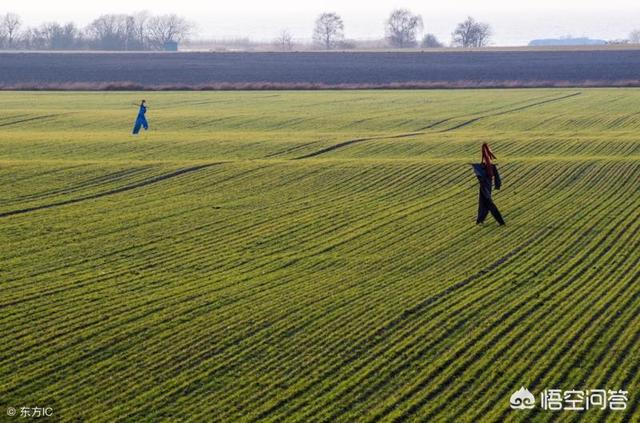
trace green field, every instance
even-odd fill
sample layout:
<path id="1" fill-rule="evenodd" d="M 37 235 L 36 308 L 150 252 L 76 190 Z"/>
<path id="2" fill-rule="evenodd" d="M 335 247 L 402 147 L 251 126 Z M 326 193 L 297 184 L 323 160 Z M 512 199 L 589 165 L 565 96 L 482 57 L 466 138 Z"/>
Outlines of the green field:
<path id="1" fill-rule="evenodd" d="M 0 335 L 0 414 L 7 406 L 52 405 L 63 421 L 406 421 L 613 421 L 640 421 L 640 89 L 543 89 L 527 90 L 120 93 L 0 93 Z M 510 395 L 523 385 L 538 397 L 544 389 L 622 389 L 630 392 L 626 412 L 515 411 L 509 408 Z M 496 153 L 504 185 L 493 197 L 508 223 L 500 228 L 490 217 L 484 226 L 476 226 L 477 182 L 468 163 L 479 161 L 481 143 L 487 141 Z M 129 135 L 141 96 L 148 100 L 151 130 L 136 137 Z"/>

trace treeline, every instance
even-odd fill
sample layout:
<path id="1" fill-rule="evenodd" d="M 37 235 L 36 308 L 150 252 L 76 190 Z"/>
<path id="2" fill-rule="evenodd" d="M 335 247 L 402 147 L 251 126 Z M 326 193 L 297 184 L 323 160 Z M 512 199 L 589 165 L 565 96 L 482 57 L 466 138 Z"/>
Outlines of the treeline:
<path id="1" fill-rule="evenodd" d="M 162 50 L 167 42 L 185 42 L 188 36 L 193 35 L 194 25 L 186 19 L 175 14 L 157 15 L 144 11 L 133 14 L 106 14 L 97 18 L 85 27 L 81 28 L 74 23 L 47 22 L 35 27 L 25 27 L 20 16 L 14 13 L 0 14 L 0 50 L 102 50 L 121 51 Z M 446 46 L 468 48 L 480 48 L 490 45 L 492 30 L 490 25 L 469 17 L 455 26 L 448 43 L 425 31 L 422 16 L 405 9 L 396 9 L 391 12 L 384 24 L 384 40 L 353 40 L 345 38 L 345 24 L 341 16 L 333 12 L 322 13 L 316 19 L 311 36 L 312 42 L 296 40 L 286 28 L 271 42 L 261 43 L 243 39 L 218 42 L 201 40 L 190 44 L 194 47 L 212 47 L 216 50 L 236 49 L 243 50 L 279 50 L 283 51 L 317 49 L 332 50 L 395 48 L 438 48 Z M 627 39 L 615 42 L 640 44 L 640 31 L 633 31 Z"/>
<path id="2" fill-rule="evenodd" d="M 54 22 L 47 22 L 35 27 L 25 27 L 20 16 L 13 13 L 0 14 L 0 49 L 31 50 L 108 50 L 117 51 L 140 50 L 162 50 L 166 42 L 178 42 L 184 40 L 193 31 L 193 25 L 187 20 L 174 14 L 162 15 L 153 15 L 147 12 L 140 12 L 132 15 L 118 14 L 108 14 L 100 16 L 84 28 L 80 28 L 73 22 L 62 23 Z"/>
<path id="3" fill-rule="evenodd" d="M 74 23 L 47 22 L 35 27 L 24 27 L 21 17 L 13 12 L 0 15 L 0 49 L 29 50 L 103 50 L 120 51 L 161 50 L 168 41 L 179 42 L 184 40 L 193 33 L 194 26 L 191 22 L 174 14 L 157 16 L 145 11 L 129 15 L 123 14 L 107 14 L 99 17 L 82 29 Z M 287 51 L 295 48 L 346 49 L 361 48 L 362 43 L 345 39 L 343 19 L 337 13 L 324 13 L 318 16 L 313 29 L 311 45 L 296 43 L 288 30 L 283 30 L 274 42 L 276 49 Z M 424 28 L 422 17 L 406 9 L 396 9 L 390 15 L 385 23 L 385 47 L 404 48 L 421 46 L 427 48 L 445 47 L 443 43 L 434 35 L 428 33 L 418 40 L 418 35 Z M 478 22 L 470 17 L 458 25 L 453 32 L 451 45 L 463 47 L 484 47 L 490 42 L 491 29 L 488 24 Z"/>
<path id="4" fill-rule="evenodd" d="M 423 19 L 420 14 L 415 14 L 406 9 L 397 9 L 392 11 L 385 23 L 385 40 L 390 48 L 408 48 L 417 47 L 432 48 L 445 47 L 444 42 L 440 41 L 434 34 L 426 33 L 420 40 L 418 36 L 424 29 Z M 344 35 L 344 23 L 341 17 L 335 13 L 323 13 L 316 19 L 313 35 L 314 44 L 324 49 L 343 48 L 353 48 L 356 43 L 345 40 Z M 488 46 L 492 32 L 489 24 L 476 21 L 473 17 L 469 17 L 464 21 L 458 24 L 452 33 L 451 46 L 467 48 Z M 286 32 L 283 32 L 277 41 L 282 47 L 287 48 L 285 41 Z"/>
<path id="5" fill-rule="evenodd" d="M 427 33 L 419 40 L 419 35 L 424 29 L 422 17 L 406 9 L 397 9 L 392 11 L 385 23 L 385 38 L 382 45 L 376 44 L 373 48 L 387 47 L 398 48 L 411 48 L 415 47 L 432 48 L 445 47 L 445 43 L 440 40 L 433 34 Z M 365 43 L 359 41 L 346 39 L 344 35 L 345 24 L 341 16 L 332 12 L 320 14 L 316 20 L 312 35 L 313 47 L 327 50 L 334 49 L 352 49 L 367 48 Z M 492 31 L 488 24 L 476 21 L 473 17 L 469 17 L 464 21 L 459 23 L 453 31 L 450 45 L 454 47 L 473 48 L 484 47 L 489 44 Z M 285 28 L 273 42 L 277 49 L 285 51 L 301 47 L 295 43 L 292 34 Z"/>
<path id="6" fill-rule="evenodd" d="M 448 44 L 443 40 L 439 40 L 434 34 L 426 32 L 420 39 L 419 35 L 425 30 L 421 15 L 413 13 L 406 9 L 396 9 L 391 12 L 384 25 L 385 37 L 382 43 L 375 42 L 373 43 L 346 39 L 344 35 L 345 24 L 341 16 L 334 12 L 322 13 L 316 20 L 312 35 L 313 47 L 324 49 L 362 49 L 387 47 L 398 48 L 441 48 L 446 46 L 468 48 L 480 48 L 488 46 L 491 42 L 492 30 L 491 26 L 487 23 L 477 21 L 473 17 L 469 17 L 456 25 L 451 34 L 451 38 Z M 273 42 L 278 49 L 285 50 L 290 50 L 301 45 L 296 45 L 292 36 L 288 30 L 283 30 Z M 640 29 L 631 33 L 628 38 L 624 40 L 610 41 L 611 44 L 640 44 Z"/>

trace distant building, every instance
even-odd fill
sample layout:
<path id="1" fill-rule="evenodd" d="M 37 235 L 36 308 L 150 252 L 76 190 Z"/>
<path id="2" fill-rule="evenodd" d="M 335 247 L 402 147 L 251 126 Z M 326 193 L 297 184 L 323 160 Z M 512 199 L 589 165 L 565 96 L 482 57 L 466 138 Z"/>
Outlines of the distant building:
<path id="1" fill-rule="evenodd" d="M 617 39 L 615 40 L 610 40 L 609 39 L 608 44 L 613 45 L 625 45 L 630 44 L 630 40 L 624 39 Z"/>
<path id="2" fill-rule="evenodd" d="M 163 50 L 166 51 L 171 51 L 175 52 L 178 51 L 178 43 L 174 41 L 168 41 L 163 43 Z"/>
<path id="3" fill-rule="evenodd" d="M 578 46 L 601 45 L 606 45 L 607 41 L 603 40 L 586 38 L 587 37 L 579 38 L 569 38 L 551 39 L 542 39 L 532 40 L 529 44 L 529 46 Z"/>

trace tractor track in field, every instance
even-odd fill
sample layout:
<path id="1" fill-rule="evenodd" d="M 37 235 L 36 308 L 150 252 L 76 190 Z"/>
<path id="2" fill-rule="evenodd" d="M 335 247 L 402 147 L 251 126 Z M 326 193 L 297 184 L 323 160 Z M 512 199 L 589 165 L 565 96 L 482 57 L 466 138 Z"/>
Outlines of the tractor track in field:
<path id="1" fill-rule="evenodd" d="M 185 174 L 194 172 L 206 168 L 222 164 L 222 162 L 201 165 L 180 169 L 176 171 L 154 177 L 132 184 L 111 190 L 77 198 L 26 208 L 14 210 L 0 213 L 1 218 L 43 210 L 73 204 L 117 194 L 150 185 Z"/>
<path id="2" fill-rule="evenodd" d="M 43 120 L 56 117 L 71 114 L 69 113 L 59 113 L 57 114 L 43 115 L 9 122 L 0 123 L 0 127 L 5 127 L 22 123 L 30 122 L 34 121 Z"/>
<path id="3" fill-rule="evenodd" d="M 454 117 L 450 117 L 435 122 L 424 127 L 419 128 L 418 131 L 422 131 L 426 130 L 431 129 L 437 126 L 445 123 L 454 119 L 456 119 Z"/>
<path id="4" fill-rule="evenodd" d="M 322 139 L 297 145 L 293 147 L 282 150 L 277 151 L 266 155 L 264 158 L 271 158 L 280 155 L 289 153 L 303 148 L 312 145 L 314 145 L 326 140 Z"/>
<path id="5" fill-rule="evenodd" d="M 75 185 L 71 185 L 67 187 L 33 193 L 16 198 L 12 200 L 1 203 L 1 204 L 6 205 L 29 202 L 38 200 L 54 196 L 68 194 L 86 189 L 121 180 L 153 168 L 150 166 L 143 166 L 141 167 L 137 167 L 124 169 L 90 178 L 80 182 Z"/>
<path id="6" fill-rule="evenodd" d="M 0 117 L 0 122 L 9 121 L 12 119 L 18 119 L 23 117 L 30 116 L 29 114 L 19 114 L 17 115 Z"/>
<path id="7" fill-rule="evenodd" d="M 503 111 L 484 115 L 471 119 L 461 123 L 449 128 L 439 131 L 439 133 L 444 133 L 449 132 L 465 127 L 483 119 L 499 116 L 520 111 L 539 106 L 547 104 L 578 96 L 582 94 L 581 92 L 578 92 L 560 97 L 549 99 L 526 105 Z"/>
<path id="8" fill-rule="evenodd" d="M 40 172 L 36 172 L 23 177 L 17 177 L 10 180 L 10 183 L 13 183 L 26 181 L 44 176 L 50 176 L 57 173 L 65 172 L 69 170 L 74 169 L 81 168 L 87 165 L 83 164 L 68 166 L 62 167 L 58 167 Z"/>
<path id="9" fill-rule="evenodd" d="M 535 101 L 540 100 L 542 101 L 551 99 L 547 96 L 539 97 L 513 103 L 490 108 L 481 110 L 471 115 L 482 115 L 499 110 L 503 109 L 505 107 L 512 107 L 523 103 L 526 105 L 530 104 L 530 101 Z M 470 115 L 465 114 L 464 115 L 450 116 L 452 117 L 445 118 L 418 129 L 416 131 L 421 131 L 433 128 L 449 121 L 457 119 L 466 118 Z"/>
<path id="10" fill-rule="evenodd" d="M 315 157 L 344 147 L 368 141 L 407 138 L 415 136 L 427 134 L 426 130 L 432 129 L 439 125 L 450 121 L 457 118 L 450 117 L 433 123 L 427 126 L 420 128 L 416 131 L 394 135 L 382 135 L 357 138 L 341 142 L 301 156 L 293 158 L 292 160 L 300 160 Z M 508 114 L 551 103 L 578 96 L 583 93 L 577 92 L 568 95 L 547 99 L 506 110 L 479 116 L 458 124 L 452 127 L 436 132 L 441 133 L 450 132 L 469 125 L 483 119 Z M 495 110 L 500 108 L 494 108 L 488 110 Z"/>
<path id="11" fill-rule="evenodd" d="M 297 157 L 291 160 L 298 160 L 305 159 L 321 155 L 340 148 L 359 143 L 367 141 L 377 140 L 392 139 L 405 138 L 424 134 L 424 132 L 410 132 L 396 135 L 386 136 L 378 136 L 358 138 L 342 142 L 329 146 L 317 151 L 301 156 Z"/>

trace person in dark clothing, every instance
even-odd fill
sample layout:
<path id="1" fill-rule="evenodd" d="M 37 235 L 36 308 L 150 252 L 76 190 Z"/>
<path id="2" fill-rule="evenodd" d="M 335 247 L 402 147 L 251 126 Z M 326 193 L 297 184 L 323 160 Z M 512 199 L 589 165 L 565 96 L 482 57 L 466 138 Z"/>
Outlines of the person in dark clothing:
<path id="1" fill-rule="evenodd" d="M 478 179 L 480 187 L 479 192 L 479 204 L 478 209 L 477 224 L 482 224 L 490 212 L 500 225 L 505 225 L 505 221 L 493 201 L 491 192 L 494 185 L 496 189 L 501 189 L 501 179 L 497 167 L 492 163 L 492 159 L 497 159 L 487 144 L 483 142 L 482 147 L 482 162 L 479 164 L 473 164 L 474 171 Z"/>
<path id="2" fill-rule="evenodd" d="M 142 127 L 146 130 L 148 129 L 148 124 L 145 115 L 147 109 L 145 100 L 142 100 L 139 110 L 137 118 L 135 122 L 132 134 L 138 134 L 140 130 L 141 126 Z"/>

